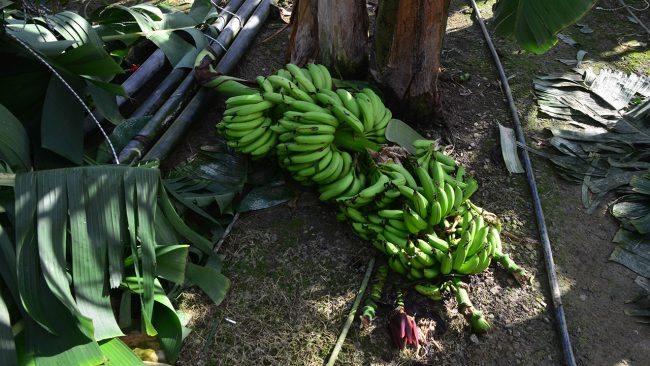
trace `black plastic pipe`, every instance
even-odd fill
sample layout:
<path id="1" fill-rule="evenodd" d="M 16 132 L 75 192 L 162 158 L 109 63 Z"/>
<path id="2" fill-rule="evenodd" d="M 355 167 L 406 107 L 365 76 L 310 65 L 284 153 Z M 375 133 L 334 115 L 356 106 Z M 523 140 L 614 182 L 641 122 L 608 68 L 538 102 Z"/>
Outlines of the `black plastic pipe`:
<path id="1" fill-rule="evenodd" d="M 544 216 L 532 166 L 527 150 L 521 150 L 528 183 L 531 191 L 532 199 L 546 265 L 557 324 L 565 361 L 568 366 L 575 366 L 576 364 L 567 327 L 564 310 L 563 306 L 549 238 Z M 494 45 L 483 21 L 479 10 L 474 0 L 470 0 L 477 19 L 498 71 L 504 93 L 507 99 L 514 123 L 517 139 L 522 145 L 526 146 L 526 142 L 508 80 Z"/>

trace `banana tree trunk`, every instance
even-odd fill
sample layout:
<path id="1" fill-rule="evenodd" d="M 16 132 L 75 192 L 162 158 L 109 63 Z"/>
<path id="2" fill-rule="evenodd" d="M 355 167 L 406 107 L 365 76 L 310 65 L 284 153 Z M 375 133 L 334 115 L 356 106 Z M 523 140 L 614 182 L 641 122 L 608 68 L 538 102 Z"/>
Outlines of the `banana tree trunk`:
<path id="1" fill-rule="evenodd" d="M 292 26 L 287 57 L 289 62 L 302 66 L 311 61 L 314 61 L 318 55 L 318 20 L 317 18 L 318 0 L 297 0 L 294 3 L 290 21 Z"/>
<path id="2" fill-rule="evenodd" d="M 368 13 L 365 0 L 319 0 L 318 15 L 318 29 L 320 54 L 321 62 L 329 68 L 336 75 L 343 77 L 362 77 L 366 75 L 368 65 L 366 48 L 368 39 Z"/>
<path id="3" fill-rule="evenodd" d="M 293 5 L 292 20 L 293 27 L 290 40 L 289 55 L 288 60 L 301 66 L 320 57 L 320 62 L 327 66 L 334 75 L 341 77 L 362 77 L 366 75 L 367 65 L 368 15 L 365 0 L 300 0 Z"/>
<path id="4" fill-rule="evenodd" d="M 450 0 L 380 0 L 377 14 L 374 47 L 376 72 L 375 76 L 390 100 L 397 101 L 392 107 L 407 121 L 432 123 L 442 121 L 441 111 L 442 107 L 437 85 L 440 66 L 440 58 L 447 20 Z"/>

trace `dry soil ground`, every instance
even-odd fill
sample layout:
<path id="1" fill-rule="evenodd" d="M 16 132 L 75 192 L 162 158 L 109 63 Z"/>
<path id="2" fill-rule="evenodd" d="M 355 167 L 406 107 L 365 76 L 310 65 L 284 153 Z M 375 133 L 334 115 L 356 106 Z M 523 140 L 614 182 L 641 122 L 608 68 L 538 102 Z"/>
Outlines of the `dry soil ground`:
<path id="1" fill-rule="evenodd" d="M 543 258 L 540 247 L 528 187 L 523 176 L 508 174 L 500 156 L 497 123 L 512 127 L 494 67 L 478 27 L 464 1 L 454 0 L 443 53 L 444 74 L 441 86 L 456 159 L 465 163 L 481 185 L 474 201 L 501 216 L 506 221 L 506 248 L 513 258 L 534 275 L 534 285 L 522 288 L 498 265 L 471 280 L 471 298 L 488 316 L 494 327 L 486 336 L 473 336 L 450 298 L 436 304 L 409 293 L 406 305 L 424 328 L 434 320 L 438 325 L 428 333 L 428 343 L 418 351 L 399 352 L 391 347 L 384 311 L 369 330 L 361 330 L 356 320 L 339 357 L 340 365 L 558 365 L 563 363 L 552 311 Z M 335 221 L 335 208 L 320 203 L 312 191 L 296 188 L 296 199 L 289 204 L 245 215 L 239 220 L 221 250 L 225 257 L 225 272 L 233 282 L 227 299 L 218 307 L 211 306 L 208 299 L 197 292 L 184 293 L 181 306 L 193 315 L 193 332 L 187 339 L 178 365 L 322 365 L 330 353 L 352 303 L 369 259 L 375 254 L 366 243 L 356 238 L 346 224 Z M 535 171 L 544 208 L 575 354 L 580 365 L 650 365 L 650 328 L 623 314 L 627 301 L 637 295 L 633 272 L 607 260 L 612 248 L 611 239 L 618 226 L 603 208 L 589 216 L 580 203 L 579 188 L 560 180 L 545 161 L 534 159 Z M 579 48 L 588 51 L 587 59 L 596 69 L 605 65 L 642 74 L 650 73 L 648 38 L 640 27 L 628 21 L 625 11 L 594 10 L 582 21 L 595 30 L 587 35 L 572 27 L 565 32 L 581 43 L 578 48 L 560 43 L 546 55 L 537 56 L 519 52 L 510 40 L 495 39 L 511 82 L 530 145 L 549 136 L 543 129 L 554 122 L 536 113 L 531 78 L 540 73 L 568 71 L 568 67 L 554 60 L 574 57 Z M 269 42 L 260 42 L 285 26 L 277 20 L 268 23 L 234 74 L 249 78 L 270 73 L 283 65 L 289 31 L 285 30 Z M 177 158 L 188 156 L 199 145 L 210 142 L 224 103 L 219 99 L 177 150 Z M 485 18 L 490 20 L 492 0 L 480 4 Z M 424 136 L 437 137 L 439 132 L 419 125 Z M 616 1 L 601 1 L 598 5 L 607 8 L 616 7 Z M 638 14 L 650 25 L 649 10 Z M 463 83 L 458 76 L 464 71 L 472 77 Z M 384 300 L 389 303 L 392 299 L 389 291 Z"/>

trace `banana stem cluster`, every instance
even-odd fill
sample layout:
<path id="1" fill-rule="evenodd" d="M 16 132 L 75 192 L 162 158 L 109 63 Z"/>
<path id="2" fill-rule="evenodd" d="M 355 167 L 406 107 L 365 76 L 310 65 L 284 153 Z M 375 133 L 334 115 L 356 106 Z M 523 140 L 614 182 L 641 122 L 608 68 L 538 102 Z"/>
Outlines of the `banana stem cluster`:
<path id="1" fill-rule="evenodd" d="M 216 129 L 228 139 L 229 146 L 256 159 L 273 155 L 282 167 L 303 185 L 317 185 L 321 201 L 336 202 L 341 209 L 336 218 L 349 221 L 353 230 L 358 236 L 371 242 L 378 251 L 386 255 L 389 267 L 414 283 L 415 290 L 433 300 L 441 300 L 445 288 L 454 294 L 474 331 L 488 330 L 489 326 L 478 310 L 472 306 L 466 290 L 459 284 L 460 278 L 486 271 L 494 258 L 519 279 L 528 277 L 525 271 L 504 254 L 500 238 L 501 225 L 497 216 L 472 203 L 469 198 L 478 190 L 477 181 L 466 174 L 465 169 L 444 151 L 435 140 L 415 140 L 416 155 L 410 155 L 404 149 L 386 145 L 385 130 L 392 116 L 377 94 L 368 88 L 356 91 L 335 87 L 329 72 L 323 65 L 311 64 L 304 68 L 289 64 L 272 76 L 256 78 L 257 89 L 244 81 L 220 75 L 205 84 L 232 95 L 227 101 L 224 115 Z M 369 321 L 375 316 L 376 302 L 381 294 L 382 281 L 376 281 L 377 288 L 368 300 L 362 316 Z"/>

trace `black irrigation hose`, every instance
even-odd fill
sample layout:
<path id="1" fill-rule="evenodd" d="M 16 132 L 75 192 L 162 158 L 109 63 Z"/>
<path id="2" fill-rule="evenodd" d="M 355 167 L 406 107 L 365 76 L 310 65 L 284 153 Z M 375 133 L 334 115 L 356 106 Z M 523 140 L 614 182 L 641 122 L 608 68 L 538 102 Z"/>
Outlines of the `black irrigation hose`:
<path id="1" fill-rule="evenodd" d="M 527 150 L 523 149 L 521 152 L 525 168 L 528 183 L 531 191 L 536 218 L 541 241 L 543 246 L 546 268 L 548 273 L 551 292 L 559 332 L 565 360 L 567 365 L 572 366 L 577 365 L 574 356 L 568 331 L 559 287 L 549 238 L 532 166 Z M 482 18 L 479 10 L 474 0 L 470 0 L 472 6 L 498 71 L 504 93 L 506 95 L 514 122 L 517 139 L 521 144 L 526 145 L 525 138 L 511 91 L 508 80 L 496 50 Z"/>

